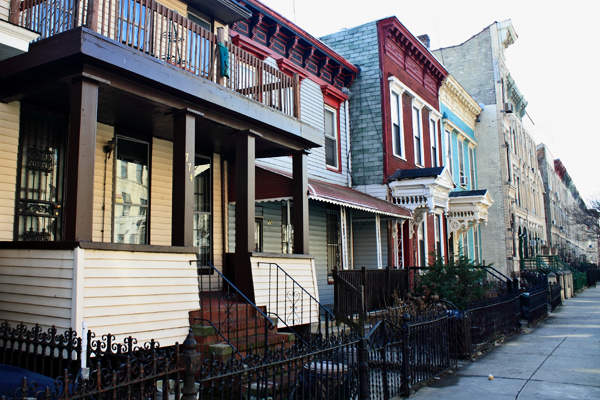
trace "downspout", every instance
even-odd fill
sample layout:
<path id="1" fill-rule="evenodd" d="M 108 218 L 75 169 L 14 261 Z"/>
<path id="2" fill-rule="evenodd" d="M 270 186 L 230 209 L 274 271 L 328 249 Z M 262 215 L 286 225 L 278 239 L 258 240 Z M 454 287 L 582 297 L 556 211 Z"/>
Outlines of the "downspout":
<path id="1" fill-rule="evenodd" d="M 345 111 L 346 133 L 347 159 L 347 181 L 348 187 L 352 187 L 352 170 L 351 147 L 350 123 L 349 118 L 349 98 L 345 103 Z"/>

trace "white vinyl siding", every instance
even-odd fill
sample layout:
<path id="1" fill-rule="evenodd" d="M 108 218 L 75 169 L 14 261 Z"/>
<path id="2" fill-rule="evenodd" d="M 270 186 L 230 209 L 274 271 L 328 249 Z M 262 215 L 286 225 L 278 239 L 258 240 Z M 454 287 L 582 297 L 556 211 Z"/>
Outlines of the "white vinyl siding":
<path id="1" fill-rule="evenodd" d="M 307 159 L 308 177 L 341 185 L 346 186 L 348 181 L 347 173 L 349 172 L 347 156 L 349 149 L 346 139 L 346 111 L 345 103 L 342 103 L 338 111 L 339 123 L 339 149 L 341 156 L 341 173 L 327 168 L 325 164 L 325 147 L 320 147 L 312 149 Z M 301 117 L 302 121 L 313 126 L 323 133 L 325 129 L 324 101 L 322 92 L 320 86 L 316 83 L 307 78 L 302 81 L 301 90 Z M 257 160 L 255 164 L 269 166 L 284 171 L 292 172 L 292 157 L 286 157 L 265 158 Z"/>
<path id="2" fill-rule="evenodd" d="M 73 250 L 15 250 L 0 250 L 0 310 L 2 310 L 2 320 L 7 319 L 13 327 L 22 322 L 30 328 L 34 327 L 37 322 L 42 326 L 44 331 L 53 324 L 60 330 L 67 329 L 72 326 L 73 266 L 74 261 Z"/>
<path id="3" fill-rule="evenodd" d="M 90 329 L 98 336 L 109 333 L 116 335 L 119 342 L 129 335 L 133 336 L 141 343 L 153 339 L 159 341 L 163 347 L 184 341 L 189 329 L 188 312 L 198 308 L 198 286 L 196 264 L 188 262 L 195 254 L 123 252 L 96 250 L 85 250 L 83 265 L 78 267 L 84 271 L 83 320 L 87 321 Z"/>
<path id="4" fill-rule="evenodd" d="M 14 236 L 14 222 L 17 168 L 17 160 L 19 136 L 20 103 L 16 102 L 6 104 L 0 102 L 0 142 L 1 146 L 0 153 L 0 210 L 1 214 L 0 221 L 0 240 L 12 241 Z"/>

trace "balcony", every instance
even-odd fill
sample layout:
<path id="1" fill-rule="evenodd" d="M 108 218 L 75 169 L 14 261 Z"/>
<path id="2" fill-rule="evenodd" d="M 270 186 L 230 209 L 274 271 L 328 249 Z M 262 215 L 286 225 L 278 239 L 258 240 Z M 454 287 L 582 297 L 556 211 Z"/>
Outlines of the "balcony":
<path id="1" fill-rule="evenodd" d="M 202 79 L 206 79 L 291 117 L 300 118 L 300 100 L 299 79 L 297 74 L 290 76 L 224 39 L 222 30 L 216 35 L 170 9 L 152 0 L 24 0 L 10 17 L 12 23 L 39 33 L 42 40 L 79 27 L 87 28 L 116 42 L 181 69 Z"/>

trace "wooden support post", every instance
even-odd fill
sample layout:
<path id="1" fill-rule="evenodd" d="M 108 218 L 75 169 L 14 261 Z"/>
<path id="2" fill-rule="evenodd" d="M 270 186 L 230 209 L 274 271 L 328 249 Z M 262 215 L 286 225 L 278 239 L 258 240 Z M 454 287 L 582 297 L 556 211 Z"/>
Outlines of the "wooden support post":
<path id="1" fill-rule="evenodd" d="M 300 119 L 301 110 L 300 99 L 300 81 L 299 74 L 294 72 L 293 77 L 292 85 L 293 97 L 293 117 Z"/>
<path id="2" fill-rule="evenodd" d="M 236 232 L 235 260 L 234 283 L 250 300 L 254 302 L 254 291 L 250 259 L 250 255 L 255 249 L 254 231 L 255 219 L 255 134 L 251 131 L 244 131 L 237 136 L 236 151 L 236 204 L 235 213 Z"/>
<path id="3" fill-rule="evenodd" d="M 182 109 L 175 113 L 173 117 L 174 129 L 173 134 L 172 207 L 172 246 L 193 246 L 194 181 L 195 165 L 195 133 L 196 117 L 203 117 L 201 113 L 188 109 Z"/>
<path id="4" fill-rule="evenodd" d="M 309 254 L 309 217 L 308 192 L 307 154 L 303 152 L 293 154 L 293 186 L 292 190 L 293 198 L 294 243 L 293 254 Z"/>
<path id="5" fill-rule="evenodd" d="M 85 25 L 90 30 L 97 32 L 98 30 L 98 23 L 99 11 L 100 7 L 99 0 L 89 0 L 89 4 L 88 8 L 87 19 Z"/>
<path id="6" fill-rule="evenodd" d="M 376 244 L 377 267 L 377 268 L 382 270 L 383 266 L 382 254 L 381 233 L 381 222 L 380 215 L 376 213 L 375 217 Z"/>
<path id="7" fill-rule="evenodd" d="M 93 202 L 96 140 L 98 97 L 98 82 L 85 78 L 78 78 L 71 87 L 70 119 L 68 132 L 67 145 L 65 202 L 65 241 L 91 241 L 93 230 Z"/>
<path id="8" fill-rule="evenodd" d="M 9 22 L 16 25 L 19 25 L 20 13 L 21 0 L 11 0 L 10 5 L 9 18 Z"/>

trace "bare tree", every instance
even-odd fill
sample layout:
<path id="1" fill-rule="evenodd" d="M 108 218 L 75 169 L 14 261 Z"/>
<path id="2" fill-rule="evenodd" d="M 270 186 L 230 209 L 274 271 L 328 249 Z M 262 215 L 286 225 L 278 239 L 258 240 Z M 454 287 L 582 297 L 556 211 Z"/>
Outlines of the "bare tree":
<path id="1" fill-rule="evenodd" d="M 571 214 L 574 223 L 578 226 L 582 227 L 583 232 L 582 233 L 592 239 L 600 239 L 600 196 L 588 201 L 587 207 L 583 202 L 580 205 L 573 208 Z"/>

